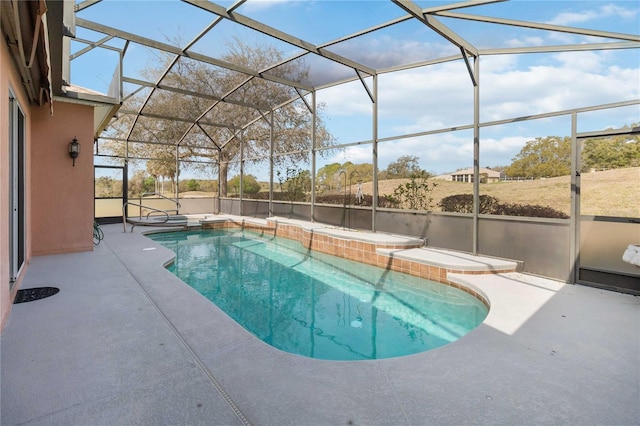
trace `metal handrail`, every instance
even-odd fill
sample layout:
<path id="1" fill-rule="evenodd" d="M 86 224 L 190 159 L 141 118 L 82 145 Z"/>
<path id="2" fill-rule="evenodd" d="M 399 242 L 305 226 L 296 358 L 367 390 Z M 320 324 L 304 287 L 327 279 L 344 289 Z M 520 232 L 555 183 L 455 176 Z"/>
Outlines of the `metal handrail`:
<path id="1" fill-rule="evenodd" d="M 141 209 L 143 208 L 164 214 L 165 216 L 164 220 L 155 222 L 155 224 L 159 224 L 169 222 L 170 216 L 168 212 L 164 210 L 158 209 L 140 204 L 131 202 L 124 203 L 122 208 L 123 218 L 123 228 L 126 233 L 126 223 L 131 220 L 127 218 L 126 213 L 126 208 L 128 205 L 132 205 L 140 207 Z M 130 232 L 132 232 L 135 225 L 133 225 Z M 149 215 L 146 217 L 149 218 Z M 143 222 L 138 222 L 141 223 Z"/>

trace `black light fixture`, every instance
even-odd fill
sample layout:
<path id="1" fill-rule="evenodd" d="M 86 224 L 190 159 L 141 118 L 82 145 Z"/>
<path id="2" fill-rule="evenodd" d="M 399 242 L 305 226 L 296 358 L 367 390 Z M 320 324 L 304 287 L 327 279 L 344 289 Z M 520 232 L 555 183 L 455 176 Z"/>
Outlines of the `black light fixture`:
<path id="1" fill-rule="evenodd" d="M 75 160 L 78 156 L 80 151 L 80 145 L 76 138 L 74 136 L 74 138 L 69 144 L 69 154 L 70 156 L 73 160 L 73 165 L 75 168 Z"/>

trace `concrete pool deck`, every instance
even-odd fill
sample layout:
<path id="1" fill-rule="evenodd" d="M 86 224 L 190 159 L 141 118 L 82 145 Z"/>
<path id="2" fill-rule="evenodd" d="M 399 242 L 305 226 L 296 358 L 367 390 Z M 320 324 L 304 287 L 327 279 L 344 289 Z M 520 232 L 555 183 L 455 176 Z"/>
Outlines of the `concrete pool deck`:
<path id="1" fill-rule="evenodd" d="M 170 251 L 139 233 L 149 230 L 137 227 L 133 233 L 122 233 L 122 225 L 104 225 L 105 239 L 93 252 L 33 257 L 21 288 L 49 286 L 61 288 L 59 293 L 46 299 L 14 305 L 1 339 L 1 424 L 127 425 L 134 424 L 213 424 L 316 425 L 530 424 L 632 425 L 640 424 L 640 298 L 592 288 L 570 285 L 517 273 L 454 276 L 486 294 L 492 309 L 484 323 L 462 339 L 438 349 L 401 358 L 356 362 L 337 362 L 316 360 L 281 352 L 256 339 L 211 303 L 161 267 L 174 256 Z"/>

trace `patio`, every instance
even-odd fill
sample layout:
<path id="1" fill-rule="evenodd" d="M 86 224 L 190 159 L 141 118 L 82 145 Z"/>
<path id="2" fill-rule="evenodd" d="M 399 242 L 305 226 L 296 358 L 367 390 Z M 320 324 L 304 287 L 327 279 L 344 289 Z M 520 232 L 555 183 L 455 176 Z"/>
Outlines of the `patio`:
<path id="1" fill-rule="evenodd" d="M 333 362 L 310 359 L 278 351 L 249 334 L 215 306 L 161 267 L 173 254 L 140 234 L 146 228 L 123 234 L 121 225 L 104 226 L 105 240 L 92 252 L 33 257 L 21 288 L 51 286 L 60 288 L 60 293 L 46 299 L 14 305 L 1 339 L 1 424 L 33 424 L 469 424 L 637 424 L 640 419 L 640 301 L 638 297 L 544 279 L 518 273 L 462 277 L 489 297 L 493 307 L 483 325 L 456 342 L 435 350 L 401 358 L 359 362 Z"/>

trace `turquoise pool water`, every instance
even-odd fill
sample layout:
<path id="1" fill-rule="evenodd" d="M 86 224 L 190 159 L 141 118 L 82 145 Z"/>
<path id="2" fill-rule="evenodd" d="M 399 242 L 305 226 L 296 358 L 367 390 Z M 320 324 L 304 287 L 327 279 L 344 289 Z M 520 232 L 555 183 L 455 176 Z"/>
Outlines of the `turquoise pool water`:
<path id="1" fill-rule="evenodd" d="M 228 230 L 204 230 L 155 234 L 149 237 L 176 252 L 175 262 L 168 269 L 215 304 L 246 329 L 268 344 L 285 351 L 313 358 L 332 360 L 359 360 L 388 358 L 412 354 L 439 347 L 462 337 L 482 322 L 489 311 L 484 304 L 464 291 L 438 283 L 320 253 L 308 251 L 298 242 L 248 231 Z"/>

